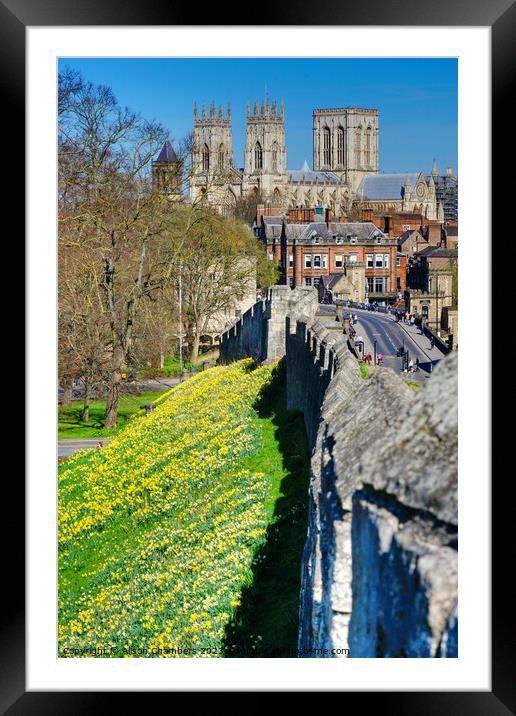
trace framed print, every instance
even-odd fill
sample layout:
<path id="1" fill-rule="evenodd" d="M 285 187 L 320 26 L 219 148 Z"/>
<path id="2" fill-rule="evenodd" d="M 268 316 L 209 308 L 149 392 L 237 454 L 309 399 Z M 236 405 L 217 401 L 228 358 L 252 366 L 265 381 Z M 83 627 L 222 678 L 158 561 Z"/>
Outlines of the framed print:
<path id="1" fill-rule="evenodd" d="M 491 564 L 501 574 L 506 541 L 499 469 L 491 490 L 491 458 L 507 444 L 503 430 L 490 432 L 491 376 L 497 376 L 490 306 L 505 306 L 501 280 L 490 279 L 492 220 L 508 202 L 508 182 L 491 183 L 511 145 L 512 132 L 493 132 L 495 150 L 490 159 L 490 127 L 508 126 L 508 90 L 513 71 L 514 8 L 508 1 L 485 7 L 447 5 L 320 7 L 319 20 L 307 5 L 260 14 L 260 23 L 226 24 L 208 8 L 203 25 L 191 24 L 191 13 L 152 2 L 143 7 L 105 3 L 39 5 L 31 0 L 1 0 L 1 63 L 10 121 L 6 166 L 25 174 L 26 204 L 22 207 L 22 178 L 6 185 L 18 228 L 27 216 L 27 487 L 13 480 L 10 505 L 25 506 L 26 541 L 10 539 L 6 551 L 11 607 L 3 621 L 2 713 L 80 713 L 107 706 L 111 691 L 345 691 L 381 701 L 392 712 L 514 713 L 506 588 L 490 591 Z M 491 534 L 490 505 L 498 496 Z"/>

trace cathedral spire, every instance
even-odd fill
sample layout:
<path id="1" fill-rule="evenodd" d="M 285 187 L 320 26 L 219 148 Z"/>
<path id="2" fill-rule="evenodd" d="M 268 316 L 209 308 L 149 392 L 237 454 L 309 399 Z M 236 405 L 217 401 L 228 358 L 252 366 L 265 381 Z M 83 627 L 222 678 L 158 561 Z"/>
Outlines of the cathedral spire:
<path id="1" fill-rule="evenodd" d="M 206 120 L 206 107 L 204 103 L 202 106 L 202 115 L 201 113 L 202 120 Z"/>
<path id="2" fill-rule="evenodd" d="M 282 97 L 280 107 L 280 119 L 283 120 L 284 118 L 284 100 Z"/>
<path id="3" fill-rule="evenodd" d="M 227 109 L 227 120 L 230 121 L 231 119 L 231 112 L 230 101 L 228 98 Z"/>
<path id="4" fill-rule="evenodd" d="M 431 175 L 436 176 L 438 175 L 438 171 L 435 157 L 433 160 L 433 164 L 432 168 Z"/>
<path id="5" fill-rule="evenodd" d="M 215 103 L 212 101 L 210 105 L 210 119 L 214 119 L 215 117 Z"/>
<path id="6" fill-rule="evenodd" d="M 194 102 L 194 107 L 193 112 L 194 120 L 197 120 L 198 118 L 197 102 L 195 100 Z"/>

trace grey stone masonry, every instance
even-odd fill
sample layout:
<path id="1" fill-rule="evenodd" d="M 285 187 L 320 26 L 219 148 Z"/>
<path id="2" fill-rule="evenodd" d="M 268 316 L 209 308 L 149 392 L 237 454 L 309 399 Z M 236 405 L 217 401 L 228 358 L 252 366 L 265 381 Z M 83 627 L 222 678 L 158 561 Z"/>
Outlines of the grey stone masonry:
<path id="1" fill-rule="evenodd" d="M 293 290 L 288 286 L 276 285 L 269 289 L 266 299 L 255 304 L 229 329 L 221 335 L 219 363 L 224 364 L 246 357 L 252 357 L 259 363 L 271 363 L 283 357 L 286 351 L 286 315 L 314 317 L 318 304 L 318 294 L 314 287 L 300 287 Z"/>
<path id="2" fill-rule="evenodd" d="M 392 369 L 379 367 L 364 381 L 358 361 L 348 348 L 346 336 L 316 316 L 318 306 L 316 289 L 274 286 L 265 300 L 252 307 L 221 339 L 220 362 L 225 363 L 252 355 L 258 362 L 271 362 L 285 356 L 287 379 L 287 408 L 302 411 L 312 453 L 309 492 L 309 519 L 302 563 L 299 632 L 299 655 L 309 657 L 454 657 L 458 656 L 457 519 L 457 353 L 451 353 L 441 361 L 423 388 L 414 393 Z"/>
<path id="3" fill-rule="evenodd" d="M 457 355 L 446 357 L 423 390 L 416 394 L 389 368 L 381 368 L 365 381 L 361 379 L 357 361 L 345 347 L 343 337 L 328 333 L 322 325 L 299 323 L 287 338 L 287 397 L 289 408 L 303 411 L 309 440 L 313 448 L 309 494 L 309 522 L 302 568 L 299 645 L 301 655 L 328 657 L 430 657 L 457 656 Z"/>

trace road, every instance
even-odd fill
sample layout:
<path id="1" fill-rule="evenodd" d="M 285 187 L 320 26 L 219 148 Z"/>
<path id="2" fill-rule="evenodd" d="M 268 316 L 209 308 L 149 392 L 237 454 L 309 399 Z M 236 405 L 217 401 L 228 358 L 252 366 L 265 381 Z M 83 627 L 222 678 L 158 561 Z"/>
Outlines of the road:
<path id="1" fill-rule="evenodd" d="M 433 368 L 445 355 L 436 347 L 431 348 L 429 340 L 426 336 L 420 334 L 416 327 L 399 323 L 390 315 L 366 310 L 352 309 L 352 313 L 356 314 L 359 322 L 354 326 L 358 333 L 366 334 L 372 348 L 377 341 L 377 354 L 382 353 L 384 357 L 383 364 L 400 373 L 401 367 L 401 358 L 396 356 L 398 349 L 402 346 L 409 351 L 409 356 L 415 364 L 417 357 L 420 362 L 420 371 L 411 374 L 411 379 L 423 383 L 430 375 Z"/>
<path id="2" fill-rule="evenodd" d="M 429 377 L 433 368 L 445 355 L 436 347 L 431 348 L 429 339 L 420 333 L 418 328 L 395 321 L 394 317 L 384 313 L 353 308 L 344 310 L 344 315 L 349 313 L 356 314 L 359 322 L 354 326 L 358 334 L 363 336 L 365 343 L 365 352 L 373 355 L 375 339 L 377 354 L 382 353 L 384 357 L 383 365 L 390 367 L 397 372 L 401 371 L 401 358 L 396 355 L 400 347 L 407 349 L 414 365 L 418 357 L 420 362 L 420 371 L 410 374 L 410 379 L 423 384 Z M 321 305 L 319 307 L 319 314 L 324 317 L 335 313 L 335 305 Z"/>
<path id="3" fill-rule="evenodd" d="M 84 438 L 80 439 L 63 439 L 58 441 L 58 458 L 63 458 L 71 455 L 80 450 L 91 448 L 96 448 L 98 442 L 100 441 L 105 445 L 109 442 L 110 438 Z"/>

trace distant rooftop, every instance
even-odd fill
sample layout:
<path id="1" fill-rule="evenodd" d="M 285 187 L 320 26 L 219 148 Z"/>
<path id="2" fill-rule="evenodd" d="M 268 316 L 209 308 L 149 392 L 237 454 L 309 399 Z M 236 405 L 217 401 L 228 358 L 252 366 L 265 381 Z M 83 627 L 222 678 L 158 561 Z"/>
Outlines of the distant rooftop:
<path id="1" fill-rule="evenodd" d="M 364 177 L 357 191 L 357 196 L 362 199 L 367 200 L 379 200 L 386 199 L 399 200 L 403 198 L 405 182 L 408 176 L 412 189 L 415 185 L 420 173 L 394 173 L 388 174 L 369 175 Z"/>
<path id="2" fill-rule="evenodd" d="M 169 139 L 167 138 L 156 161 L 164 163 L 174 163 L 178 162 L 178 158 L 175 152 Z"/>

